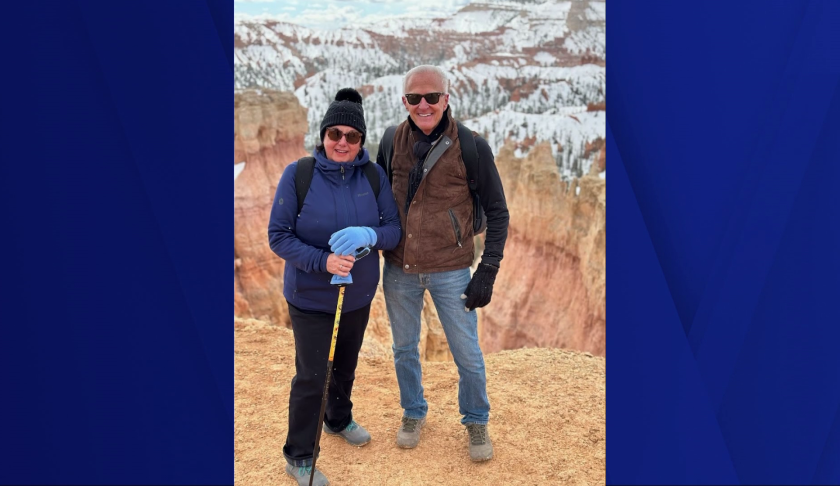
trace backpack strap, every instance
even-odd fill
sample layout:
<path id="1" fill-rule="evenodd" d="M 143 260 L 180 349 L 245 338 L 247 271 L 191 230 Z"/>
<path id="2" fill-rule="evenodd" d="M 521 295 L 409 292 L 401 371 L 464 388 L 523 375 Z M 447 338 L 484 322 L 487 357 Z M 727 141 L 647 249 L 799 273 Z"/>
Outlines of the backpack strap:
<path id="1" fill-rule="evenodd" d="M 313 178 L 315 162 L 314 158 L 310 156 L 299 159 L 297 164 L 295 176 L 295 184 L 299 215 Z M 369 161 L 361 167 L 365 176 L 370 184 L 376 200 L 378 200 L 380 189 L 379 175 L 374 163 Z"/>
<path id="2" fill-rule="evenodd" d="M 387 128 L 380 142 L 380 151 L 384 150 L 386 165 L 386 173 L 388 177 L 389 183 L 392 183 L 393 177 L 391 165 L 394 149 L 394 137 L 397 126 L 394 125 Z"/>
<path id="3" fill-rule="evenodd" d="M 456 122 L 458 129 L 458 136 L 460 143 L 462 154 L 462 158 L 465 165 L 467 176 L 467 181 L 471 192 L 476 193 L 478 186 L 478 179 L 479 169 L 477 148 L 472 131 L 466 127 L 460 122 Z"/>
<path id="4" fill-rule="evenodd" d="M 479 164 L 477 148 L 473 132 L 457 121 L 458 132 L 458 136 L 460 143 L 463 161 L 466 169 L 468 186 L 472 196 L 473 202 L 473 230 L 475 235 L 485 232 L 487 217 L 481 204 L 478 191 L 479 171 Z"/>
<path id="5" fill-rule="evenodd" d="M 310 157 L 304 157 L 298 160 L 295 176 L 295 183 L 298 207 L 297 211 L 300 215 L 304 200 L 308 192 L 313 176 L 315 161 L 314 157 L 308 156 Z"/>
<path id="6" fill-rule="evenodd" d="M 375 163 L 369 160 L 362 168 L 363 172 L 371 186 L 373 190 L 375 198 L 378 201 L 380 190 L 379 174 L 376 167 Z"/>

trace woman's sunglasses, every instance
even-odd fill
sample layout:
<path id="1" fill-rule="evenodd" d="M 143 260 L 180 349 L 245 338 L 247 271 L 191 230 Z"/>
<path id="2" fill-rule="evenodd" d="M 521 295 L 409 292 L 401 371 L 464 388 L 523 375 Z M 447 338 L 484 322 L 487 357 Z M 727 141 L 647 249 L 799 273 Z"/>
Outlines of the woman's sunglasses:
<path id="1" fill-rule="evenodd" d="M 417 105 L 420 103 L 421 99 L 425 98 L 428 104 L 433 105 L 438 103 L 441 96 L 446 93 L 434 92 L 433 93 L 419 94 L 406 94 L 404 95 L 407 102 L 411 105 Z"/>
<path id="2" fill-rule="evenodd" d="M 352 131 L 345 133 L 337 128 L 329 128 L 325 131 L 330 140 L 337 142 L 341 140 L 342 136 L 344 136 L 348 144 L 354 145 L 360 142 L 362 134 L 356 131 Z"/>

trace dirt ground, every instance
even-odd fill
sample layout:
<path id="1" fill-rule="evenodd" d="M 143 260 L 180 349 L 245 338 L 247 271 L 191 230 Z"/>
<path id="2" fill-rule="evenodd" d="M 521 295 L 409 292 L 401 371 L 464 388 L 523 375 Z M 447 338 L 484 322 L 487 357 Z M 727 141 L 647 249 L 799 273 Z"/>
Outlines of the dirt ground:
<path id="1" fill-rule="evenodd" d="M 491 410 L 489 430 L 496 454 L 490 462 L 476 464 L 469 461 L 467 434 L 460 422 L 457 400 L 457 370 L 453 362 L 424 362 L 424 385 L 430 411 L 417 449 L 399 450 L 394 443 L 402 412 L 392 359 L 385 357 L 360 357 L 353 393 L 355 419 L 369 430 L 373 441 L 362 448 L 352 447 L 339 438 L 323 435 L 318 465 L 333 485 L 378 485 L 401 486 L 428 485 L 593 485 L 605 483 L 606 430 L 605 359 L 573 351 L 530 348 L 486 354 L 487 379 Z M 290 381 L 294 374 L 294 348 L 291 330 L 252 320 L 235 319 L 235 473 L 237 486 L 294 485 L 294 480 L 285 475 L 282 452 L 287 426 Z"/>

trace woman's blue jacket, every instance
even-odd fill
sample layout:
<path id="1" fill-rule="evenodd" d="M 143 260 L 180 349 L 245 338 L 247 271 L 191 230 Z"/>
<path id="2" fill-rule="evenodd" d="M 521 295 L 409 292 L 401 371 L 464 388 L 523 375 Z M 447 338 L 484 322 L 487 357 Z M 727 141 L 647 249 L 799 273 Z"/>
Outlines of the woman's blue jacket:
<path id="1" fill-rule="evenodd" d="M 293 306 L 306 310 L 335 313 L 339 289 L 329 283 L 333 275 L 326 271 L 327 258 L 331 252 L 328 242 L 334 232 L 349 226 L 366 226 L 372 228 L 378 237 L 372 250 L 389 250 L 396 247 L 401 236 L 399 217 L 390 185 L 383 169 L 374 163 L 379 175 L 379 195 L 377 200 L 361 166 L 369 162 L 369 152 L 363 147 L 360 154 L 353 162 L 339 163 L 327 159 L 325 155 L 317 150 L 313 152 L 315 163 L 312 181 L 302 207 L 298 209 L 295 182 L 295 174 L 298 163 L 294 162 L 286 167 L 278 185 L 272 207 L 268 229 L 270 248 L 286 262 L 284 277 L 284 296 Z M 373 251 L 369 255 L 356 262 L 351 272 L 353 283 L 345 288 L 343 311 L 354 311 L 372 302 L 380 278 L 379 251 Z"/>

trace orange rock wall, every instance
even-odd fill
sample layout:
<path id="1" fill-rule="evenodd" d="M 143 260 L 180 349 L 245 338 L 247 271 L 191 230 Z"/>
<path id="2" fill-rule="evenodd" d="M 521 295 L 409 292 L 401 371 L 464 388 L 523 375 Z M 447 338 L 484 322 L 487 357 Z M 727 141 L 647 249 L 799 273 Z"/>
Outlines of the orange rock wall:
<path id="1" fill-rule="evenodd" d="M 256 318 L 277 324 L 288 325 L 288 313 L 282 293 L 282 277 L 285 263 L 273 253 L 268 244 L 267 227 L 276 186 L 286 165 L 305 155 L 303 139 L 307 128 L 306 111 L 292 93 L 262 90 L 237 93 L 234 98 L 235 112 L 234 163 L 245 162 L 245 168 L 235 181 L 234 215 L 235 279 L 234 308 L 235 316 Z"/>
<path id="2" fill-rule="evenodd" d="M 524 347 L 562 347 L 605 355 L 606 283 L 606 228 L 605 211 L 606 183 L 596 175 L 602 165 L 603 151 L 591 174 L 571 183 L 561 181 L 548 144 L 541 144 L 522 159 L 514 157 L 512 145 L 503 147 L 496 160 L 505 188 L 511 219 L 502 267 L 497 279 L 491 304 L 480 311 L 480 333 L 483 349 L 487 352 Z"/>

